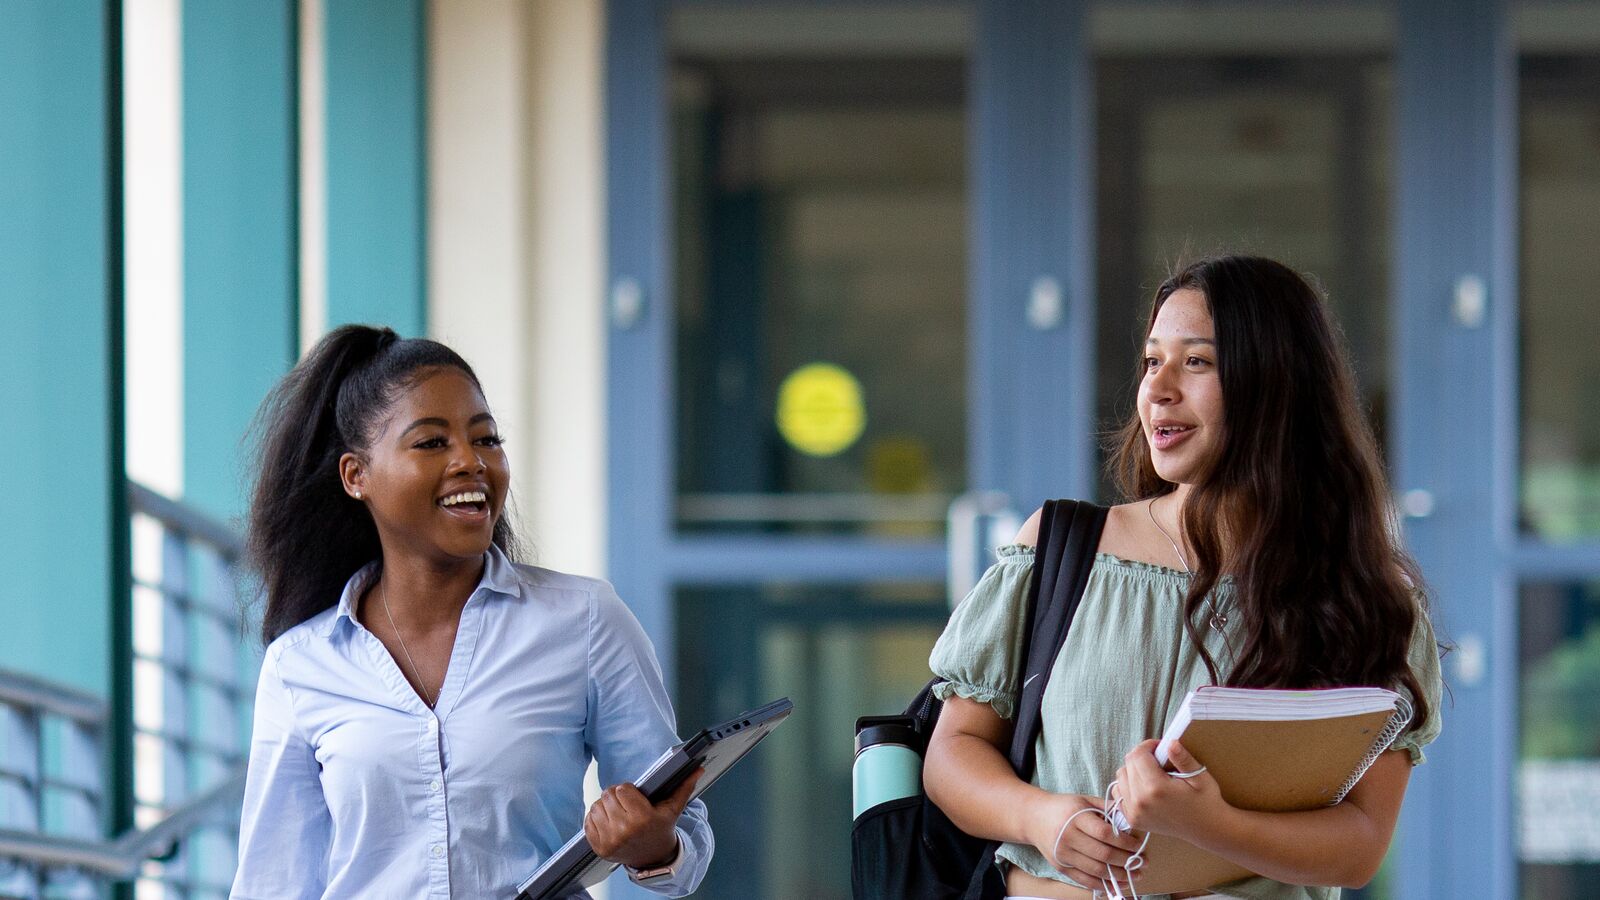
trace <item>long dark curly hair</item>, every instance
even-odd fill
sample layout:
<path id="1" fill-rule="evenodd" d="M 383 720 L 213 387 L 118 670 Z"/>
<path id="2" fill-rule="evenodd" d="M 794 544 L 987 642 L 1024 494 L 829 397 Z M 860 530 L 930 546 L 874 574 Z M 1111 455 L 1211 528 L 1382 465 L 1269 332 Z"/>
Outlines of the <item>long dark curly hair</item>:
<path id="1" fill-rule="evenodd" d="M 257 449 L 256 477 L 247 525 L 246 548 L 248 564 L 261 576 L 266 598 L 261 633 L 264 643 L 336 604 L 346 582 L 363 565 L 382 556 L 378 533 L 367 507 L 344 492 L 337 463 L 344 452 L 365 452 L 390 405 L 428 369 L 444 366 L 461 370 L 482 390 L 471 366 L 451 348 L 429 339 L 401 339 L 392 329 L 350 324 L 329 332 L 270 392 L 257 413 L 253 428 Z M 517 544 L 508 515 L 503 512 L 493 529 L 493 542 L 516 559 Z"/>
<path id="2" fill-rule="evenodd" d="M 1342 339 L 1318 291 L 1295 271 L 1273 260 L 1247 256 L 1220 256 L 1197 260 L 1166 280 L 1155 293 L 1147 334 L 1163 304 L 1176 290 L 1194 289 L 1204 296 L 1213 320 L 1224 409 L 1221 447 L 1183 506 L 1182 524 L 1192 546 L 1195 574 L 1185 600 L 1186 630 L 1215 683 L 1221 683 L 1218 666 L 1201 641 L 1205 599 L 1225 573 L 1233 578 L 1242 644 L 1225 683 L 1232 686 L 1302 688 L 1353 685 L 1403 687 L 1411 694 L 1415 724 L 1427 718 L 1427 701 L 1407 659 L 1414 628 L 1428 606 L 1421 570 L 1402 544 L 1377 443 L 1358 402 L 1355 381 Z M 1157 474 L 1137 411 L 1116 434 L 1109 465 L 1127 499 L 1155 498 L 1176 489 Z"/>

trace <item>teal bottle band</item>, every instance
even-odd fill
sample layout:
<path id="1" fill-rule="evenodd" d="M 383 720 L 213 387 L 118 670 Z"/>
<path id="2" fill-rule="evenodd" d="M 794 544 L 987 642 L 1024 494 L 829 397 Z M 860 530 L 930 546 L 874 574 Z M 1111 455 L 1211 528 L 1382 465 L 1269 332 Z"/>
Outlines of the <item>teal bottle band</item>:
<path id="1" fill-rule="evenodd" d="M 920 773 L 922 760 L 916 752 L 902 745 L 894 744 L 876 744 L 865 749 L 856 757 L 853 769 L 853 817 L 859 817 L 864 811 L 884 802 L 917 795 L 921 791 Z"/>

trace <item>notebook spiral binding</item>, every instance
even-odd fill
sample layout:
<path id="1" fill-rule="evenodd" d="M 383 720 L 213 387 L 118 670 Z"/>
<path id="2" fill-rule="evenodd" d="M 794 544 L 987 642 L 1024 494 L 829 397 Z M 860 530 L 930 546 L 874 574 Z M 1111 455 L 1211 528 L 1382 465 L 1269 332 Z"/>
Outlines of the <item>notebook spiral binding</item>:
<path id="1" fill-rule="evenodd" d="M 1414 713 L 1411 704 L 1403 697 L 1397 697 L 1396 708 L 1387 725 L 1374 742 L 1372 747 L 1351 775 L 1342 785 L 1329 805 L 1338 805 L 1360 780 L 1383 752 L 1387 751 L 1398 737 L 1409 725 Z"/>

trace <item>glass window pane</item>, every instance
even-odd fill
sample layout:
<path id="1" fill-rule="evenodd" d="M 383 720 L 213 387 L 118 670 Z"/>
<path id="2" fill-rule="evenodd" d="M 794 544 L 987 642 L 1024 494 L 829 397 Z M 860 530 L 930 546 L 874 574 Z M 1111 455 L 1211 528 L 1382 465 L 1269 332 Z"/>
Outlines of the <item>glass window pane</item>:
<path id="1" fill-rule="evenodd" d="M 1384 49 L 1305 53 L 1293 48 L 1208 51 L 1204 46 L 1167 47 L 1151 40 L 1150 49 L 1101 46 L 1098 64 L 1098 211 L 1099 357 L 1098 420 L 1111 431 L 1132 408 L 1137 345 L 1155 287 L 1184 262 L 1219 251 L 1271 256 L 1314 276 L 1326 292 L 1349 345 L 1371 421 L 1382 439 L 1388 374 L 1392 66 Z M 1196 17 L 1239 16 L 1223 12 Z M 1242 19 L 1237 30 L 1253 31 Z"/>
<path id="2" fill-rule="evenodd" d="M 850 896 L 851 774 L 855 718 L 900 713 L 928 678 L 927 657 L 950 612 L 941 585 L 887 585 L 849 587 L 788 585 L 686 588 L 677 591 L 679 723 L 686 732 L 785 695 L 796 703 L 792 717 L 714 788 L 717 858 L 696 896 L 716 900 L 757 897 L 773 900 L 847 900 Z M 737 805 L 715 799 L 738 797 Z"/>
<path id="3" fill-rule="evenodd" d="M 758 55 L 738 43 L 676 42 L 671 59 L 677 382 L 677 521 L 680 529 L 853 533 L 914 537 L 940 534 L 949 498 L 965 489 L 967 240 L 965 62 L 959 50 L 921 45 L 873 51 L 833 46 L 820 28 L 815 47 Z M 918 35 L 914 13 L 896 30 L 874 19 L 884 35 Z M 718 11 L 695 10 L 700 29 Z M 752 11 L 729 9 L 725 14 L 742 22 Z"/>
<path id="4" fill-rule="evenodd" d="M 1520 144 L 1521 486 L 1521 529 L 1546 540 L 1565 541 L 1600 536 L 1600 420 L 1591 413 L 1595 396 L 1600 396 L 1600 354 L 1595 354 L 1595 336 L 1600 334 L 1600 307 L 1591 296 L 1600 280 L 1600 258 L 1595 254 L 1594 235 L 1600 234 L 1600 44 L 1587 54 L 1525 52 L 1521 59 Z"/>
<path id="5" fill-rule="evenodd" d="M 1521 873 L 1521 896 L 1527 900 L 1584 900 L 1595 897 L 1595 886 L 1600 884 L 1600 582 L 1526 584 L 1521 591 L 1520 680 L 1520 756 L 1517 783 L 1517 841 Z"/>

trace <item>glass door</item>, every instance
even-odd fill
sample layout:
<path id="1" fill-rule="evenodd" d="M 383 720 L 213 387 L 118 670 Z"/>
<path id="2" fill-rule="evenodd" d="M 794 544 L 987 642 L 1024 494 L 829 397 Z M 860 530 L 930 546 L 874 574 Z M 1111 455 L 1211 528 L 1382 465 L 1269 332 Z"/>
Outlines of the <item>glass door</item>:
<path id="1" fill-rule="evenodd" d="M 938 560 L 950 502 L 968 486 L 966 405 L 968 269 L 967 49 L 960 39 L 930 41 L 909 11 L 889 18 L 859 11 L 817 10 L 798 22 L 758 9 L 679 7 L 668 11 L 667 36 L 674 378 L 672 531 L 676 541 L 751 541 L 780 553 L 820 539 L 844 555 L 866 546 L 923 547 L 929 569 L 910 578 L 864 571 L 845 576 L 825 563 L 777 579 L 753 565 L 721 584 L 690 572 L 674 580 L 670 594 L 678 652 L 676 694 L 683 723 L 719 720 L 782 695 L 796 701 L 795 716 L 717 790 L 717 861 L 697 897 L 848 898 L 851 741 L 855 716 L 898 712 L 927 677 L 925 660 L 948 612 Z M 842 34 L 882 28 L 880 41 L 844 44 Z M 764 42 L 778 28 L 790 31 L 782 49 Z M 733 545 L 725 545 L 731 570 L 742 568 Z"/>
<path id="2" fill-rule="evenodd" d="M 856 716 L 899 711 L 926 679 L 926 657 L 948 613 L 945 542 L 949 507 L 969 489 L 970 67 L 972 9 L 963 5 L 662 4 L 614 4 L 611 39 L 649 43 L 648 55 L 612 52 L 609 77 L 650 103 L 647 147 L 636 117 L 612 140 L 613 172 L 626 181 L 639 171 L 618 172 L 618 154 L 645 153 L 655 178 L 639 181 L 661 206 L 626 201 L 612 178 L 612 202 L 654 222 L 647 250 L 613 259 L 614 287 L 634 278 L 643 313 L 631 324 L 613 315 L 612 390 L 649 392 L 639 416 L 612 416 L 612 433 L 629 432 L 611 482 L 630 499 L 612 506 L 613 576 L 659 646 L 685 731 L 785 695 L 797 703 L 792 719 L 709 795 L 718 860 L 696 897 L 848 898 L 852 726 Z M 631 490 L 626 472 L 647 469 Z"/>
<path id="3" fill-rule="evenodd" d="M 1600 330 L 1600 311 L 1586 299 L 1599 272 L 1592 250 L 1592 236 L 1600 226 L 1600 27 L 1571 8 L 1523 9 L 1519 24 L 1520 394 L 1517 529 L 1532 564 L 1523 567 L 1518 594 L 1518 668 L 1519 734 L 1515 783 L 1516 849 L 1521 898 L 1548 900 L 1583 900 L 1600 897 L 1600 425 L 1587 411 L 1600 389 L 1600 365 L 1590 345 Z"/>
<path id="4" fill-rule="evenodd" d="M 700 11 L 668 17 L 676 376 L 674 528 L 686 534 L 871 535 L 904 540 L 940 538 L 949 501 L 966 486 L 967 127 L 965 50 L 961 45 L 843 48 L 822 29 L 777 54 L 727 31 L 733 23 Z M 895 33 L 914 34 L 915 15 L 904 14 Z"/>
<path id="5" fill-rule="evenodd" d="M 796 701 L 794 717 L 709 796 L 718 858 L 697 898 L 848 899 L 853 720 L 901 710 L 928 676 L 926 658 L 957 594 L 987 561 L 986 551 L 1046 496 L 1084 495 L 1089 452 L 1086 379 L 1092 336 L 1086 270 L 1066 257 L 1091 250 L 1075 228 L 1089 208 L 1059 201 L 1093 173 L 1077 141 L 1087 109 L 1072 102 L 1079 4 L 1024 9 L 1013 2 L 801 3 L 612 0 L 607 13 L 608 240 L 611 295 L 608 365 L 611 578 L 656 643 L 685 730 L 785 695 Z M 1053 456 L 1038 456 L 1036 435 L 1064 435 Z"/>

